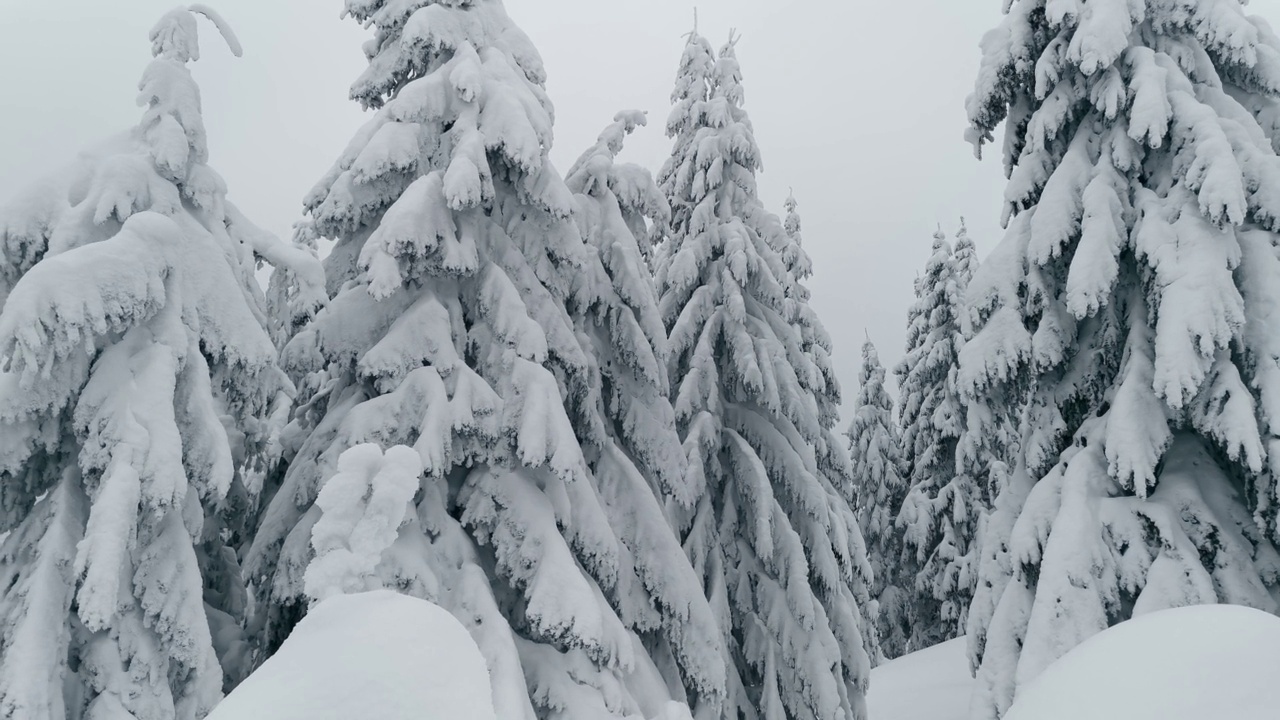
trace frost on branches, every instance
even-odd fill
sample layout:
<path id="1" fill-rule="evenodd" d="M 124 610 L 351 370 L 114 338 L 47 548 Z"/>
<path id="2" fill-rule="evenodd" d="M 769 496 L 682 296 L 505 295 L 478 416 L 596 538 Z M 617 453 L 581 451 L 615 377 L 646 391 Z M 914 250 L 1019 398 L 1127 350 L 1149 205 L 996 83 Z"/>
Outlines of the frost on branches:
<path id="1" fill-rule="evenodd" d="M 855 402 L 853 420 L 847 432 L 853 465 L 852 478 L 846 496 L 855 513 L 864 538 L 873 579 L 870 592 L 878 607 L 874 614 L 880 651 L 886 659 L 905 654 L 910 632 L 910 621 L 905 608 L 909 598 L 898 575 L 902 550 L 902 534 L 896 524 L 896 517 L 909 488 L 902 472 L 900 438 L 893 417 L 893 402 L 885 386 L 886 372 L 871 341 L 863 344 L 859 394 Z"/>
<path id="2" fill-rule="evenodd" d="M 909 468 L 909 490 L 897 517 L 904 552 L 895 574 L 909 599 L 903 614 L 910 631 L 906 652 L 921 649 L 962 635 L 976 578 L 977 534 L 988 503 L 974 477 L 957 472 L 957 447 L 964 430 L 965 412 L 957 390 L 958 355 L 963 345 L 961 321 L 962 298 L 975 264 L 972 242 L 962 236 L 964 254 L 957 257 L 939 230 L 923 275 L 916 282 L 916 301 L 909 310 L 906 355 L 896 369 L 901 394 L 899 412 L 903 452 Z"/>
<path id="3" fill-rule="evenodd" d="M 0 716 L 41 720 L 118 717 L 195 719 L 203 716 L 248 670 L 250 648 L 243 634 L 248 600 L 234 550 L 248 496 L 243 461 L 266 441 L 271 429 L 259 420 L 271 403 L 286 402 L 293 388 L 277 366 L 254 273 L 257 260 L 294 263 L 298 277 L 316 277 L 320 269 L 248 222 L 226 199 L 226 185 L 209 165 L 199 92 L 186 65 L 198 57 L 196 18 L 183 8 L 166 14 L 151 32 L 154 58 L 139 83 L 143 117 L 139 126 L 84 155 L 71 174 L 42 183 L 0 215 L 4 305 L 0 318 L 0 532 L 6 533 L 0 561 Z M 210 10 L 199 10 L 216 21 L 234 51 L 235 39 Z"/>
<path id="4" fill-rule="evenodd" d="M 868 600 L 869 568 L 856 522 L 840 491 L 850 472 L 842 445 L 834 440 L 819 394 L 825 383 L 820 365 L 806 350 L 796 298 L 781 251 L 788 239 L 780 221 L 764 209 L 754 190 L 759 153 L 743 106 L 743 88 L 731 41 L 716 59 L 707 41 L 692 33 L 681 62 L 668 129 L 676 144 L 659 180 L 672 205 L 672 223 L 658 261 L 659 306 L 670 335 L 673 401 L 697 504 L 681 516 L 686 548 L 709 596 L 724 648 L 729 690 L 722 718 L 864 718 L 869 664 L 861 608 Z"/>
<path id="5" fill-rule="evenodd" d="M 1275 548 L 1280 437 L 1280 262 L 1274 252 L 1280 230 L 1280 167 L 1274 121 L 1280 90 L 1280 41 L 1263 22 L 1245 16 L 1240 0 L 1090 2 L 1021 0 L 984 42 L 984 62 L 969 108 L 973 140 L 979 149 L 1007 119 L 1006 238 L 970 288 L 970 305 L 988 318 L 966 349 L 961 376 L 962 393 L 1017 397 L 1019 384 L 1029 389 L 1018 458 L 988 526 L 981 575 L 989 609 L 974 615 L 974 660 L 980 662 L 974 717 L 991 719 L 1006 712 L 1017 689 L 1081 641 L 1132 615 L 1175 606 L 1222 602 L 1275 611 L 1280 559 Z"/>
<path id="6" fill-rule="evenodd" d="M 347 0 L 347 13 L 372 29 L 367 69 L 352 87 L 352 96 L 376 113 L 306 200 L 312 234 L 337 240 L 326 266 L 331 301 L 287 343 L 284 363 L 298 380 L 301 403 L 287 435 L 288 470 L 269 488 L 275 493 L 246 561 L 265 608 L 267 649 L 276 648 L 306 610 L 308 594 L 323 587 L 314 564 L 353 563 L 357 578 L 442 605 L 467 625 L 489 665 L 496 713 L 502 719 L 655 717 L 668 711 L 671 699 L 716 705 L 724 690 L 716 635 L 705 631 L 710 613 L 657 498 L 688 506 L 695 490 L 685 487 L 673 415 L 663 396 L 663 333 L 644 274 L 643 219 L 664 217 L 665 203 L 638 169 L 612 165 L 616 147 L 637 117 L 624 116 L 574 170 L 572 190 L 549 163 L 553 116 L 540 57 L 497 0 L 426 2 Z M 413 447 L 423 469 L 397 533 L 355 546 L 336 530 L 366 522 L 325 501 L 331 482 L 343 487 L 370 470 L 348 469 L 343 453 L 367 443 Z"/>

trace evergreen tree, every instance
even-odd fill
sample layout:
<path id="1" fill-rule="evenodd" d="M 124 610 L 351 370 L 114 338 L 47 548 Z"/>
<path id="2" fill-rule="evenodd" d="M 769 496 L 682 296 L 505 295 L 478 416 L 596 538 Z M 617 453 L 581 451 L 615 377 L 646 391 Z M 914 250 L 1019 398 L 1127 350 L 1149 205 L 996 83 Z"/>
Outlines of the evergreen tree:
<path id="1" fill-rule="evenodd" d="M 966 292 L 962 324 L 966 341 L 959 358 L 958 388 L 964 408 L 965 423 L 957 452 L 957 469 L 977 484 L 989 511 L 978 533 L 977 577 L 966 623 L 966 634 L 973 671 L 978 670 L 974 659 L 981 655 L 994 606 L 1004 588 L 1004 574 L 995 569 L 1006 562 L 1013 515 L 992 513 L 1018 454 L 1020 418 L 1026 404 L 1026 380 L 1006 374 L 996 382 L 976 384 L 971 374 L 981 366 L 975 359 L 990 351 L 985 342 L 1004 336 L 999 328 L 1000 323 L 1021 323 L 1020 317 L 1011 308 L 1016 305 L 1016 287 L 992 286 L 991 280 L 1010 276 L 1009 267 L 999 267 L 1010 259 L 1002 246 L 993 252 L 975 272 Z M 969 264 L 959 236 L 956 251 L 957 268 Z M 1004 300 L 998 300 L 1003 289 L 1013 292 Z M 991 332 L 983 332 L 990 324 Z"/>
<path id="2" fill-rule="evenodd" d="M 347 13 L 374 28 L 368 68 L 353 86 L 352 96 L 377 112 L 307 200 L 311 234 L 337 240 L 326 262 L 331 301 L 291 339 L 283 354 L 303 399 L 286 438 L 287 470 L 268 488 L 273 494 L 247 561 L 267 616 L 264 632 L 268 651 L 277 646 L 307 609 L 307 576 L 328 511 L 322 498 L 329 482 L 351 483 L 339 459 L 353 447 L 409 445 L 423 464 L 412 506 L 366 581 L 430 600 L 450 610 L 467 626 L 489 663 L 497 715 L 512 719 L 657 717 L 689 702 L 716 710 L 725 691 L 710 611 L 658 500 L 687 505 L 697 493 L 685 484 L 673 414 L 664 396 L 664 338 L 636 237 L 648 216 L 663 218 L 666 204 L 639 170 L 612 161 L 634 116 L 622 117 L 563 182 L 549 162 L 553 114 L 538 53 L 496 0 L 426 4 L 348 0 Z"/>
<path id="3" fill-rule="evenodd" d="M 904 451 L 910 463 L 909 490 L 896 520 L 903 534 L 903 554 L 898 572 L 910 597 L 907 614 L 911 631 L 907 651 L 922 649 L 962 634 L 976 576 L 976 535 L 987 506 L 973 478 L 957 471 L 957 451 L 965 417 L 956 389 L 957 359 L 963 344 L 960 315 L 962 296 L 969 278 L 959 273 L 958 259 L 964 262 L 964 272 L 972 272 L 972 244 L 965 238 L 965 254 L 957 258 L 939 230 L 923 276 L 916 282 L 916 301 L 909 312 L 907 354 L 896 369 L 901 391 L 900 420 Z"/>
<path id="4" fill-rule="evenodd" d="M 620 541 L 625 571 L 619 571 L 618 592 L 622 620 L 643 637 L 651 657 L 662 667 L 682 668 L 691 704 L 709 714 L 719 707 L 725 692 L 725 674 L 714 619 L 699 582 L 664 512 L 664 504 L 686 513 L 697 499 L 686 478 L 686 465 L 668 396 L 667 340 L 647 263 L 649 227 L 669 221 L 669 204 L 647 170 L 635 165 L 614 163 L 626 136 L 647 121 L 640 111 L 621 112 L 565 177 L 578 202 L 575 217 L 589 247 L 574 315 L 593 361 L 591 388 L 584 421 L 575 424 L 611 524 Z"/>
<path id="5" fill-rule="evenodd" d="M 743 104 L 741 79 L 732 41 L 715 57 L 708 43 L 691 33 L 680 66 L 668 132 L 676 141 L 659 179 L 672 207 L 672 221 L 658 266 L 659 306 L 670 335 L 673 401 L 697 503 L 684 517 L 685 546 L 701 578 L 723 641 L 729 683 L 723 718 L 864 718 L 869 663 L 860 608 L 866 604 L 870 571 L 856 522 L 837 485 L 848 481 L 848 461 L 823 418 L 817 389 L 823 387 L 822 372 L 805 348 L 792 286 L 780 250 L 788 240 L 781 222 L 763 208 L 754 188 L 760 157 Z M 825 455 L 843 463 L 843 476 L 827 472 Z"/>
<path id="6" fill-rule="evenodd" d="M 961 300 L 958 312 L 960 324 L 964 332 L 968 332 L 969 326 L 965 324 L 967 309 L 963 302 L 965 294 L 980 264 L 977 254 L 976 244 L 969 236 L 965 220 L 961 218 L 959 228 L 956 232 L 952 258 L 953 271 L 960 289 Z"/>
<path id="7" fill-rule="evenodd" d="M 852 462 L 837 431 L 842 394 L 831 357 L 833 347 L 831 338 L 809 302 L 812 295 L 804 283 L 813 273 L 812 261 L 803 247 L 798 203 L 792 192 L 784 205 L 787 213 L 784 223 L 785 240 L 780 247 L 780 253 L 787 275 L 785 312 L 794 314 L 796 328 L 800 331 L 801 350 L 817 372 L 797 375 L 799 382 L 817 401 L 818 422 L 822 430 L 815 443 L 819 471 L 840 491 L 840 496 L 847 501 L 855 479 Z M 856 593 L 860 617 L 864 618 L 863 644 L 868 657 L 875 661 L 882 656 L 872 618 L 876 618 L 876 608 L 870 592 L 875 577 L 873 573 L 866 576 Z"/>
<path id="8" fill-rule="evenodd" d="M 893 402 L 885 386 L 886 372 L 870 339 L 862 347 L 863 356 L 859 392 L 848 434 L 853 465 L 852 479 L 847 496 L 864 536 L 873 578 L 870 596 L 876 600 L 875 616 L 879 651 L 888 659 L 905 654 L 910 632 L 909 616 L 906 605 L 910 600 L 898 572 L 902 550 L 902 533 L 895 522 L 909 487 L 903 476 L 900 440 L 893 416 Z"/>
<path id="9" fill-rule="evenodd" d="M 1245 16 L 1240 0 L 1104 3 L 1019 1 L 985 41 L 982 70 L 969 106 L 971 138 L 979 149 L 1007 119 L 1005 158 L 1009 171 L 1005 238 L 972 285 L 970 308 L 988 319 L 965 351 L 961 384 L 966 397 L 991 396 L 1007 407 L 1027 389 L 1017 461 L 1000 494 L 984 540 L 982 614 L 974 613 L 974 661 L 980 664 L 973 716 L 992 719 L 1006 712 L 1017 689 L 1082 640 L 1130 616 L 1173 606 L 1221 602 L 1275 610 L 1280 563 L 1275 547 L 1280 386 L 1277 236 L 1280 226 L 1280 160 L 1255 112 L 1280 98 L 1280 42 L 1263 23 Z"/>
<path id="10" fill-rule="evenodd" d="M 154 58 L 139 83 L 144 114 L 139 126 L 84 155 L 73 173 L 38 185 L 0 219 L 5 299 L 0 318 L 0 438 L 0 532 L 6 533 L 0 557 L 0 716 L 38 720 L 93 718 L 201 718 L 248 670 L 250 647 L 244 636 L 248 599 L 234 551 L 248 497 L 243 459 L 267 440 L 271 430 L 263 420 L 271 403 L 286 402 L 292 388 L 278 367 L 254 273 L 257 260 L 293 264 L 298 278 L 315 278 L 319 267 L 252 225 L 226 199 L 226 184 L 209 166 L 199 91 L 186 65 L 199 57 L 196 18 L 181 7 L 165 15 L 150 33 Z M 236 53 L 240 49 L 224 22 L 203 8 Z"/>
<path id="11" fill-rule="evenodd" d="M 801 222 L 795 197 L 792 193 L 784 205 L 787 213 L 784 225 L 786 241 L 781 244 L 780 252 L 786 273 L 787 313 L 794 313 L 801 336 L 802 351 L 819 373 L 815 376 L 800 376 L 801 383 L 812 392 L 818 403 L 819 422 L 825 431 L 818 448 L 824 472 L 831 477 L 850 477 L 849 465 L 844 456 L 843 444 L 834 436 L 834 429 L 839 421 L 839 407 L 841 403 L 841 389 L 831 360 L 832 340 L 810 304 L 811 293 L 803 283 L 812 275 L 812 262 L 802 245 Z"/>
<path id="12" fill-rule="evenodd" d="M 1016 396 L 1008 400 L 984 393 L 968 395 L 961 392 L 961 401 L 965 418 L 957 452 L 957 471 L 973 480 L 986 508 L 991 509 L 1001 479 L 1006 475 L 1011 458 L 1016 454 L 1018 420 L 1021 404 Z M 964 298 L 958 311 L 960 328 L 965 345 L 959 354 L 959 364 L 962 372 L 966 355 L 972 354 L 967 345 L 989 321 L 992 308 L 971 306 L 968 298 L 985 292 L 985 288 L 975 286 L 973 281 L 979 267 L 976 246 L 969 237 L 962 218 L 953 256 L 956 277 L 964 288 Z M 962 378 L 958 376 L 960 388 L 965 386 Z"/>

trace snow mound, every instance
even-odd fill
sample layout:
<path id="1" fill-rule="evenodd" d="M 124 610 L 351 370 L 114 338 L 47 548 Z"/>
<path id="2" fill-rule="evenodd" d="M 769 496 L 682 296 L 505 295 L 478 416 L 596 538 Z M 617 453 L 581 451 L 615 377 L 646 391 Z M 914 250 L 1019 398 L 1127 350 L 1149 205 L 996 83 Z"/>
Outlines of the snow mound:
<path id="1" fill-rule="evenodd" d="M 451 614 L 431 603 L 383 590 L 332 597 L 313 607 L 278 651 L 236 689 L 209 715 L 208 720 L 345 720 L 374 717 L 378 720 L 495 720 L 487 666 L 469 634 Z"/>
<path id="2" fill-rule="evenodd" d="M 965 638 L 961 637 L 901 657 L 877 667 L 872 671 L 870 689 L 867 697 L 868 717 L 874 720 L 966 720 L 973 683 L 968 664 Z"/>
<path id="3" fill-rule="evenodd" d="M 1043 674 L 1020 691 L 1005 720 L 1201 720 L 1214 717 L 1235 720 L 1275 720 L 1280 708 L 1280 618 L 1255 609 L 1226 605 L 1202 605 L 1154 612 L 1119 624 L 1087 640 L 1050 666 Z"/>

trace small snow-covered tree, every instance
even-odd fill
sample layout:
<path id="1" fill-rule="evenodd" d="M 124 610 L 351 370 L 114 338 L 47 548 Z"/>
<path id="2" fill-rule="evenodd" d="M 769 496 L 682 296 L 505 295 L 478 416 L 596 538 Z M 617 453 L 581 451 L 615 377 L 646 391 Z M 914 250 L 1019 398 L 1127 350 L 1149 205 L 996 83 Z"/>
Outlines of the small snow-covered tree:
<path id="1" fill-rule="evenodd" d="M 824 429 L 817 448 L 824 473 L 833 478 L 850 478 L 850 468 L 844 448 L 835 431 L 839 418 L 841 391 L 831 357 L 833 345 L 830 336 L 810 304 L 811 294 L 804 283 L 813 273 L 812 261 L 803 247 L 800 218 L 796 198 L 791 194 L 784 205 L 787 213 L 784 223 L 785 237 L 779 248 L 786 273 L 785 293 L 788 313 L 793 313 L 800 333 L 802 350 L 817 371 L 817 375 L 798 375 L 802 384 L 817 399 L 819 424 Z"/>
<path id="2" fill-rule="evenodd" d="M 781 251 L 782 260 L 789 277 L 795 282 L 803 281 L 812 275 L 812 262 L 807 253 L 803 248 L 802 225 L 801 218 L 798 212 L 798 203 L 792 190 L 785 202 L 784 207 L 786 214 L 784 221 L 784 229 L 789 242 L 785 244 Z M 793 288 L 792 292 L 801 291 L 802 299 L 807 301 L 809 297 L 808 293 L 801 288 Z"/>
<path id="3" fill-rule="evenodd" d="M 692 33 L 682 58 L 667 131 L 674 139 L 674 150 L 659 179 L 672 207 L 672 220 L 658 266 L 659 306 L 670 335 L 673 401 L 697 503 L 683 518 L 684 544 L 704 584 L 724 646 L 729 691 L 721 718 L 864 718 L 869 665 L 861 609 L 868 601 L 869 568 L 856 521 L 837 484 L 847 481 L 848 459 L 824 419 L 816 389 L 825 387 L 819 365 L 806 351 L 794 289 L 780 251 L 789 240 L 778 218 L 765 210 L 754 189 L 760 156 L 744 106 L 741 79 L 732 41 L 716 57 L 705 39 Z M 828 472 L 827 456 L 843 463 L 842 477 Z"/>
<path id="4" fill-rule="evenodd" d="M 1006 120 L 1006 237 L 970 287 L 969 305 L 986 322 L 964 349 L 960 385 L 966 398 L 989 396 L 1007 408 L 1025 393 L 1018 453 L 985 534 L 979 591 L 970 625 L 974 663 L 979 664 L 973 716 L 983 720 L 1003 715 L 1020 687 L 1081 641 L 1134 614 L 1180 605 L 1221 602 L 1275 610 L 1280 563 L 1275 547 L 1280 404 L 1280 316 L 1274 310 L 1280 294 L 1280 164 L 1266 118 L 1280 96 L 1280 42 L 1264 22 L 1246 16 L 1239 0 L 1084 2 L 1019 1 L 983 43 L 984 56 L 975 94 L 969 99 L 971 138 L 979 149 Z"/>
<path id="5" fill-rule="evenodd" d="M 384 453 L 378 445 L 370 443 L 356 446 L 343 452 L 338 460 L 336 474 L 324 485 L 315 502 L 323 513 L 312 529 L 311 543 L 316 555 L 304 573 L 304 585 L 307 596 L 316 602 L 338 595 L 366 592 L 383 588 L 384 584 L 377 571 L 384 552 L 395 543 L 401 526 L 410 512 L 412 500 L 418 489 L 423 463 L 415 450 L 405 446 L 394 446 Z"/>
<path id="6" fill-rule="evenodd" d="M 959 227 L 956 233 L 952 256 L 953 271 L 961 291 L 961 306 L 959 310 L 960 322 L 963 332 L 970 332 L 970 325 L 965 322 L 968 309 L 963 302 L 967 289 L 980 265 L 976 245 L 969 235 L 965 220 L 961 218 Z"/>
<path id="7" fill-rule="evenodd" d="M 964 344 L 961 325 L 962 297 L 975 261 L 966 235 L 965 254 L 957 258 L 939 230 L 924 274 L 916 281 L 916 301 L 909 313 L 907 354 L 896 369 L 901 391 L 900 416 L 903 450 L 909 465 L 909 490 L 896 520 L 903 534 L 903 554 L 898 572 L 911 596 L 907 614 L 911 631 L 907 651 L 924 648 L 962 635 L 976 577 L 976 538 L 987 504 L 979 485 L 967 474 L 957 472 L 957 449 L 965 418 L 956 386 L 958 354 Z"/>
<path id="8" fill-rule="evenodd" d="M 689 504 L 671 412 L 661 392 L 662 335 L 636 235 L 647 216 L 662 217 L 665 205 L 637 169 L 613 165 L 614 146 L 636 118 L 626 115 L 572 172 L 572 191 L 549 162 L 553 114 L 540 57 L 497 0 L 415 3 L 347 0 L 347 13 L 373 29 L 368 68 L 352 87 L 352 96 L 376 112 L 308 198 L 305 234 L 337 240 L 326 262 L 331 301 L 295 334 L 283 353 L 302 400 L 286 438 L 287 469 L 270 488 L 274 492 L 246 561 L 266 612 L 266 647 L 275 648 L 307 609 L 306 569 L 312 562 L 316 533 L 331 512 L 319 499 L 331 482 L 342 482 L 342 453 L 365 443 L 412 446 L 424 466 L 411 511 L 376 566 L 384 586 L 440 604 L 466 624 L 489 663 L 496 711 L 503 719 L 656 717 L 675 700 L 718 706 L 723 687 L 716 636 L 706 629 L 710 613 L 657 497 Z"/>
<path id="9" fill-rule="evenodd" d="M 0 322 L 0 530 L 6 533 L 0 560 L 0 716 L 38 720 L 77 718 L 201 718 L 248 670 L 250 647 L 243 634 L 248 599 L 235 554 L 240 510 L 248 503 L 243 461 L 270 433 L 264 418 L 272 402 L 285 402 L 292 387 L 278 367 L 254 273 L 256 260 L 293 263 L 298 278 L 315 278 L 319 267 L 251 224 L 226 199 L 226 186 L 209 164 L 199 91 L 186 65 L 198 57 L 196 17 L 181 7 L 165 15 L 150 33 L 154 57 L 139 83 L 143 117 L 139 126 L 84 155 L 73 173 L 39 185 L 0 217 L 4 296 Z M 237 55 L 236 39 L 211 10 L 200 7 L 219 27 Z"/>
<path id="10" fill-rule="evenodd" d="M 874 615 L 880 653 L 887 659 L 905 654 L 911 631 L 906 604 L 911 598 L 898 571 L 901 566 L 902 534 L 896 523 L 897 514 L 910 487 L 903 476 L 900 440 L 893 414 L 893 401 L 885 387 L 886 371 L 872 342 L 868 339 L 863 345 L 859 395 L 855 402 L 853 419 L 847 432 L 852 460 L 852 479 L 845 496 L 854 510 L 865 542 L 873 577 L 870 593 L 877 606 Z"/>

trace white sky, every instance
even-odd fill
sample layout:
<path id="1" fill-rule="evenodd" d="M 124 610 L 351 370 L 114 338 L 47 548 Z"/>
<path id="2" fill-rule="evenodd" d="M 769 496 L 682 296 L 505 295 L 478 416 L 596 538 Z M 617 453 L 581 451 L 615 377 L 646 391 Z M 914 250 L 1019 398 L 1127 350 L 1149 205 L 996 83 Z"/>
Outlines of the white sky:
<path id="1" fill-rule="evenodd" d="M 864 329 L 875 340 L 887 365 L 900 358 L 913 279 L 929 254 L 931 235 L 940 222 L 950 235 L 963 214 L 982 254 L 997 243 L 1003 176 L 997 151 L 979 164 L 962 138 L 966 123 L 963 105 L 976 73 L 981 35 L 999 22 L 1002 0 L 934 0 L 892 1 L 778 0 L 506 0 L 507 10 L 536 43 L 549 69 L 549 92 L 558 112 L 554 161 L 563 172 L 620 108 L 649 110 L 651 126 L 632 138 L 627 157 L 657 170 L 670 148 L 663 132 L 676 65 L 697 4 L 701 31 L 718 47 L 736 27 L 749 111 L 764 158 L 762 197 L 779 214 L 789 186 L 800 201 L 806 247 L 815 261 L 814 304 L 834 339 L 836 361 L 847 402 L 855 396 Z M 346 90 L 365 65 L 360 46 L 368 34 L 352 21 L 339 19 L 341 0 L 209 0 L 237 31 L 246 52 L 236 61 L 207 23 L 202 28 L 203 59 L 193 67 L 202 89 L 213 166 L 227 179 L 232 200 L 255 221 L 285 236 L 300 213 L 301 199 L 340 153 L 364 117 Z M 137 122 L 136 83 L 150 55 L 147 31 L 176 0 L 0 0 L 0 205 L 39 175 L 74 158 L 78 150 Z M 1254 0 L 1251 9 L 1280 23 L 1280 0 Z"/>

